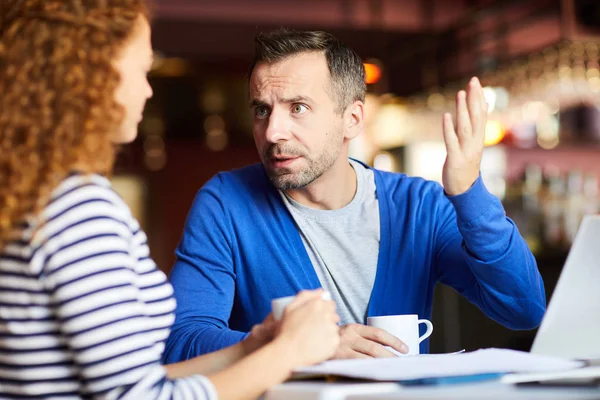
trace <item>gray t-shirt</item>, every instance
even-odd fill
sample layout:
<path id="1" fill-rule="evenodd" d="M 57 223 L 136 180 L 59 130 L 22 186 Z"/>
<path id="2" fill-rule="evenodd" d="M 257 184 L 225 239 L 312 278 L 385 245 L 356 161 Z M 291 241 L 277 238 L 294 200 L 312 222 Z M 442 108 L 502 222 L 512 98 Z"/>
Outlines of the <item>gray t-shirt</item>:
<path id="1" fill-rule="evenodd" d="M 365 324 L 368 305 L 374 282 L 377 268 L 380 238 L 380 227 L 379 208 L 373 171 L 353 160 L 349 160 L 356 173 L 357 179 L 357 191 L 352 201 L 343 208 L 336 210 L 323 210 L 313 209 L 302 205 L 285 194 L 280 192 L 299 229 L 301 237 L 314 268 L 324 289 L 330 292 L 337 305 L 337 309 L 342 324 L 357 323 Z"/>

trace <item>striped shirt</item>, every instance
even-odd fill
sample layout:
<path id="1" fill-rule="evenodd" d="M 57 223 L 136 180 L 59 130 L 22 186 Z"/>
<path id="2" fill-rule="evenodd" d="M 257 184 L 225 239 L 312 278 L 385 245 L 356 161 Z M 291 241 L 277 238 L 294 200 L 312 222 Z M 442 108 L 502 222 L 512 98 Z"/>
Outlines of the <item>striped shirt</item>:
<path id="1" fill-rule="evenodd" d="M 174 319 L 175 301 L 172 287 L 150 257 L 146 236 L 124 202 L 112 189 L 109 181 L 101 176 L 72 175 L 64 180 L 54 192 L 49 203 L 41 214 L 40 225 L 30 224 L 24 233 L 22 241 L 9 243 L 0 255 L 0 398 L 24 398 L 165 399 L 217 399 L 216 391 L 207 377 L 197 376 L 170 381 L 160 361 Z"/>

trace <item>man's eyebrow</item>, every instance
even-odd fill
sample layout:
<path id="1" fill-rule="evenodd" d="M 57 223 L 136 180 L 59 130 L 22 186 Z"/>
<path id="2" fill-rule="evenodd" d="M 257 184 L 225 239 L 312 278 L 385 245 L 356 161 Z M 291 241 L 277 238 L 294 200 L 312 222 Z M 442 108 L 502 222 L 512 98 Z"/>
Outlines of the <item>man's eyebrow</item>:
<path id="1" fill-rule="evenodd" d="M 256 107 L 263 106 L 267 106 L 267 104 L 266 103 L 262 101 L 257 99 L 252 99 L 250 103 L 250 107 Z"/>
<path id="2" fill-rule="evenodd" d="M 282 102 L 287 103 L 294 103 L 305 102 L 314 103 L 314 101 L 309 96 L 303 95 L 299 95 L 292 98 L 286 99 L 282 99 Z"/>
<path id="3" fill-rule="evenodd" d="M 313 103 L 315 102 L 308 96 L 303 95 L 299 95 L 291 98 L 285 98 L 281 99 L 281 102 L 284 103 L 288 104 L 304 102 Z M 249 106 L 253 107 L 264 106 L 268 106 L 268 104 L 260 100 L 256 99 L 252 99 Z"/>

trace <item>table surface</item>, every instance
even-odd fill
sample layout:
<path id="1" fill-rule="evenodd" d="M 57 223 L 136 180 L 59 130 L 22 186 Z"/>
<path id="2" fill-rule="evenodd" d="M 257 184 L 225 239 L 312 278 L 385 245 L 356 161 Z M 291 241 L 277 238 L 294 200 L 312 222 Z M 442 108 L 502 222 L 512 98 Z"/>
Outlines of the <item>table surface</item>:
<path id="1" fill-rule="evenodd" d="M 378 400 L 411 399 L 494 399 L 500 400 L 525 399 L 600 399 L 600 387 L 526 386 L 519 386 L 504 384 L 498 381 L 483 382 L 467 384 L 454 384 L 407 387 L 392 383 L 330 383 L 322 381 L 308 381 L 306 382 L 289 382 L 273 387 L 261 399 L 266 400 L 361 400 L 374 399 Z"/>

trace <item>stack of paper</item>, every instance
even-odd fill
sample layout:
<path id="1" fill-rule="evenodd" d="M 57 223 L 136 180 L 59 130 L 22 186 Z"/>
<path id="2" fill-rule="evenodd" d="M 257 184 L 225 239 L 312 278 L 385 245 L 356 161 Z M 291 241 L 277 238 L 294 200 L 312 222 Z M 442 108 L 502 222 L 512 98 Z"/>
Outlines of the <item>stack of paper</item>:
<path id="1" fill-rule="evenodd" d="M 566 371 L 584 366 L 583 362 L 566 360 L 561 358 L 546 356 L 511 350 L 501 349 L 486 349 L 466 353 L 434 355 L 413 356 L 379 359 L 334 360 L 315 366 L 298 369 L 296 373 L 300 375 L 337 376 L 358 379 L 381 381 L 403 381 L 430 378 L 518 372 L 543 372 Z"/>
<path id="2" fill-rule="evenodd" d="M 534 382 L 547 383 L 554 383 L 573 384 L 580 383 L 584 384 L 596 382 L 600 382 L 600 367 L 595 366 L 564 371 L 542 372 L 537 372 L 521 373 L 508 375 L 502 378 L 502 382 L 515 384 L 522 383 L 530 383 Z"/>

